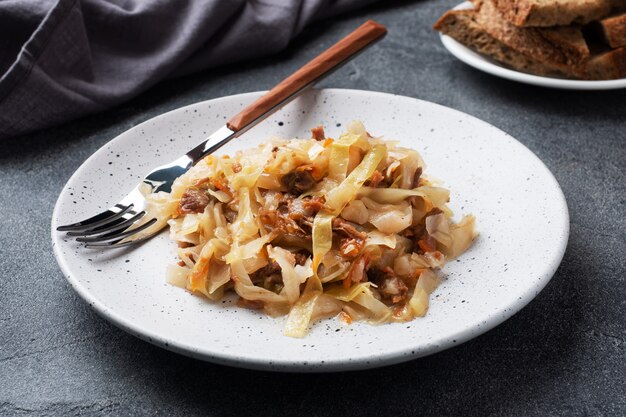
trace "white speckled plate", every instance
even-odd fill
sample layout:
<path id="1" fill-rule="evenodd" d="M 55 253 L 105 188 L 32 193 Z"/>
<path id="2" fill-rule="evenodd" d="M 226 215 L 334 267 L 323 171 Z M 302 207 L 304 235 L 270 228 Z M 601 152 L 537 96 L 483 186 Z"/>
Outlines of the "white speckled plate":
<path id="1" fill-rule="evenodd" d="M 626 88 L 626 78 L 613 80 L 591 81 L 566 79 L 534 75 L 517 71 L 506 66 L 486 56 L 480 54 L 467 47 L 446 35 L 440 35 L 441 40 L 445 48 L 453 55 L 461 61 L 481 71 L 503 78 L 523 83 L 540 86 L 560 89 L 581 90 L 609 90 Z M 467 1 L 455 7 L 455 10 L 469 9 L 473 7 L 471 3 Z"/>
<path id="2" fill-rule="evenodd" d="M 273 135 L 308 137 L 309 128 L 323 123 L 329 135 L 336 137 L 351 119 L 363 120 L 369 132 L 396 140 L 421 152 L 428 166 L 426 173 L 443 180 L 452 193 L 451 206 L 457 214 L 475 213 L 480 237 L 466 254 L 446 266 L 447 278 L 434 294 L 428 316 L 403 324 L 370 325 L 364 322 L 347 325 L 335 318 L 316 323 L 306 338 L 294 339 L 282 336 L 284 318 L 272 319 L 258 312 L 237 308 L 232 301 L 213 303 L 165 283 L 166 265 L 175 262 L 175 245 L 164 232 L 141 246 L 111 251 L 97 251 L 84 248 L 54 231 L 58 225 L 77 221 L 116 203 L 150 168 L 167 162 L 195 145 L 245 105 L 253 101 L 260 93 L 243 94 L 198 103 L 158 116 L 123 133 L 92 155 L 73 175 L 61 193 L 52 216 L 52 240 L 58 263 L 73 288 L 102 316 L 140 338 L 176 352 L 214 362 L 249 368 L 295 371 L 329 371 L 375 367 L 404 361 L 452 347 L 487 331 L 516 313 L 539 293 L 552 276 L 562 259 L 568 238 L 569 224 L 567 205 L 558 184 L 544 164 L 524 146 L 500 130 L 473 117 L 439 105 L 407 97 L 365 91 L 331 89 L 310 91 L 223 149 L 224 154 L 255 145 Z"/>

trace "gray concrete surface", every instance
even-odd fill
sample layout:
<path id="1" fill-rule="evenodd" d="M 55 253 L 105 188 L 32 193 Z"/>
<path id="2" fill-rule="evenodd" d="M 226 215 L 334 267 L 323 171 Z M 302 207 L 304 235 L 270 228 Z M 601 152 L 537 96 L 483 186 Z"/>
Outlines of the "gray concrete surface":
<path id="1" fill-rule="evenodd" d="M 171 415 L 175 416 L 310 415 L 320 416 L 357 415 L 433 416 L 454 415 L 502 416 L 626 416 L 626 276 L 625 209 L 626 181 L 626 91 L 600 92 L 557 91 L 517 84 L 477 72 L 448 55 L 430 28 L 438 16 L 456 1 L 442 1 L 396 2 L 318 24 L 300 37 L 286 52 L 271 58 L 163 83 L 134 100 L 105 113 L 42 132 L 0 143 L 0 272 L 0 415 Z M 467 112 L 507 131 L 534 151 L 554 173 L 567 197 L 571 215 L 571 237 L 563 263 L 545 290 L 519 314 L 487 334 L 453 349 L 401 365 L 353 373 L 310 375 L 276 374 L 235 369 L 192 360 L 142 342 L 102 320 L 70 289 L 53 259 L 49 235 L 51 211 L 59 192 L 72 173 L 90 154 L 119 133 L 158 114 L 197 101 L 269 87 L 368 17 L 388 25 L 391 33 L 383 43 L 324 82 L 325 86 L 378 90 L 422 98 Z"/>

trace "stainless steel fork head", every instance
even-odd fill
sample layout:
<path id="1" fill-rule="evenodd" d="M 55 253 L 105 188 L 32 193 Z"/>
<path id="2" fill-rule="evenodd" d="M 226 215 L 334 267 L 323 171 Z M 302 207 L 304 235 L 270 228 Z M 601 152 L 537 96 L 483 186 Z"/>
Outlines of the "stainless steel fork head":
<path id="1" fill-rule="evenodd" d="M 61 231 L 92 248 L 107 248 L 124 246 L 150 238 L 161 230 L 166 224 L 166 219 L 158 219 L 147 215 L 147 205 L 145 196 L 152 193 L 161 192 L 171 192 L 174 181 L 188 170 L 205 155 L 214 151 L 236 136 L 236 133 L 224 127 L 210 136 L 207 140 L 173 162 L 156 168 L 146 175 L 140 184 L 118 203 L 101 213 L 77 223 L 61 226 L 56 229 Z"/>

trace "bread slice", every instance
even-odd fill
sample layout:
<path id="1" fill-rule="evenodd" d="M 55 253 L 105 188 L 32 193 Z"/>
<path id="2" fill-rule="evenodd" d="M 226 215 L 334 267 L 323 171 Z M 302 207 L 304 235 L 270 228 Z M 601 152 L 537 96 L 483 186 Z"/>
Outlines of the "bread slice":
<path id="1" fill-rule="evenodd" d="M 435 29 L 482 54 L 488 56 L 517 70 L 533 74 L 579 79 L 612 79 L 626 77 L 626 48 L 601 53 L 591 56 L 578 27 L 572 28 L 523 28 L 513 27 L 506 21 L 498 20 L 498 15 L 492 15 L 493 11 L 489 7 L 489 0 L 475 0 L 473 10 L 452 10 L 445 13 L 434 26 Z M 568 62 L 567 56 L 577 58 Z"/>
<path id="2" fill-rule="evenodd" d="M 593 56 L 590 60 L 587 67 L 587 79 L 602 80 L 606 80 L 622 78 L 626 78 L 626 47 L 621 47 L 610 51 Z"/>
<path id="3" fill-rule="evenodd" d="M 567 76 L 571 74 L 565 74 L 558 68 L 548 66 L 534 60 L 516 51 L 487 33 L 481 25 L 476 20 L 477 10 L 452 10 L 445 13 L 434 25 L 434 29 L 442 33 L 451 37 L 461 43 L 484 55 L 488 56 L 517 70 L 534 74 L 552 76 Z"/>
<path id="4" fill-rule="evenodd" d="M 537 26 L 544 27 L 561 25 L 582 24 L 597 20 L 608 15 L 613 8 L 619 8 L 623 6 L 624 0 L 496 0 L 496 5 L 506 19 L 517 26 Z"/>
<path id="5" fill-rule="evenodd" d="M 618 48 L 626 45 L 626 13 L 602 19 L 597 24 L 602 38 L 611 48 Z"/>
<path id="6" fill-rule="evenodd" d="M 492 0 L 475 0 L 474 7 L 477 11 L 476 19 L 480 26 L 493 37 L 518 52 L 535 61 L 556 69 L 565 74 L 572 74 L 578 77 L 584 77 L 584 63 L 590 58 L 590 53 L 580 27 L 576 26 L 541 28 L 521 28 L 514 25 L 504 19 Z"/>

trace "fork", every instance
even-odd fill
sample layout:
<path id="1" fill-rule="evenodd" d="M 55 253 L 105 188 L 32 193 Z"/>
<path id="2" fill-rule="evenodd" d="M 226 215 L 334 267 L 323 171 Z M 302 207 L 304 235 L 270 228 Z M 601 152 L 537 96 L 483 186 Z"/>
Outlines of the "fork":
<path id="1" fill-rule="evenodd" d="M 146 218 L 146 202 L 144 195 L 162 191 L 170 193 L 174 180 L 207 155 L 212 153 L 233 139 L 244 133 L 356 56 L 366 48 L 383 38 L 388 33 L 384 26 L 372 20 L 369 20 L 354 31 L 309 62 L 237 114 L 200 144 L 176 160 L 153 170 L 125 197 L 118 203 L 101 213 L 77 223 L 57 227 L 57 231 L 62 232 L 91 248 L 114 248 L 137 243 L 150 238 L 159 232 L 166 224 L 166 219 Z"/>

